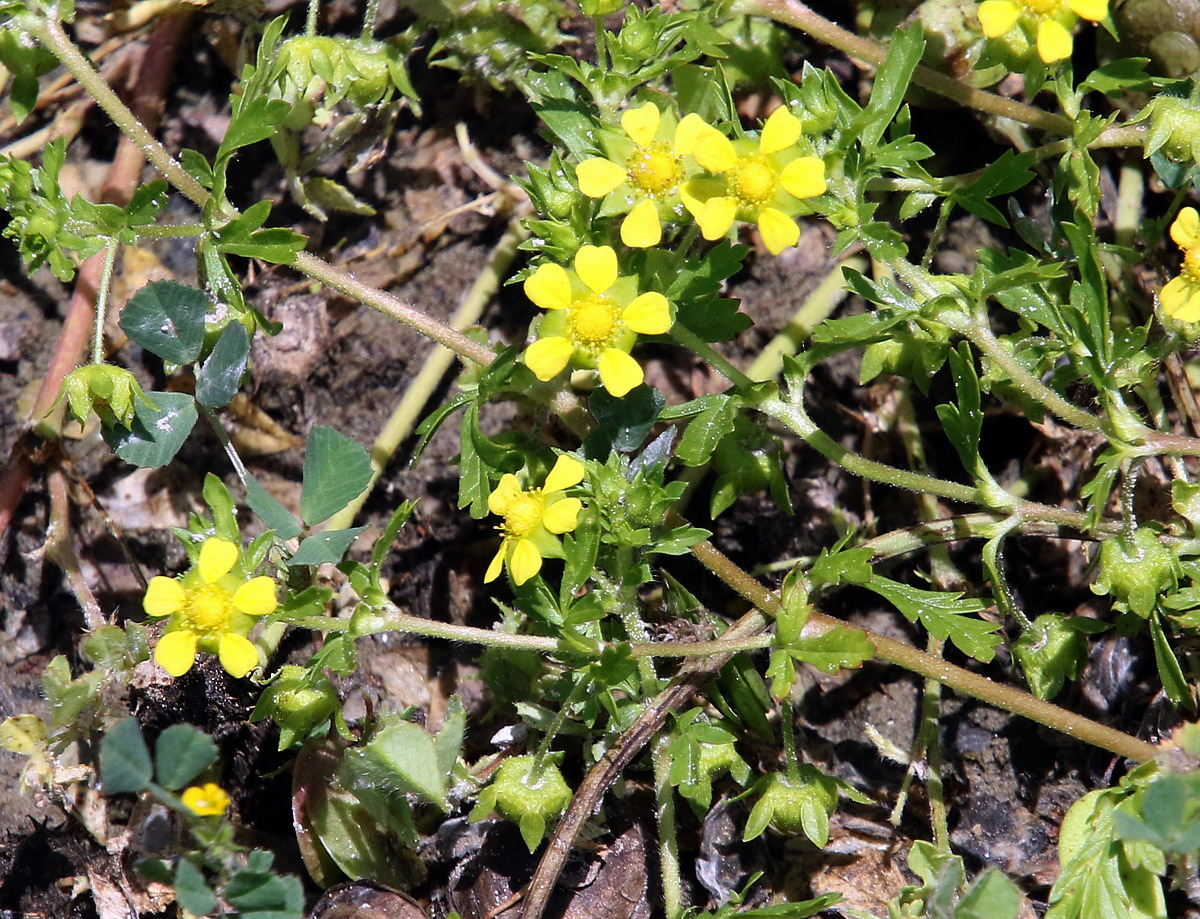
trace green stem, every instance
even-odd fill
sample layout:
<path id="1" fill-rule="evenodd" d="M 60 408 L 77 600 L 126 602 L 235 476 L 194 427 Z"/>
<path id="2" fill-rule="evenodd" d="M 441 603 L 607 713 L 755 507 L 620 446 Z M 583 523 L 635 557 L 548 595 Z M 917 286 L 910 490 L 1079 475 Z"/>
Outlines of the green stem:
<path id="1" fill-rule="evenodd" d="M 944 762 L 939 738 L 940 730 L 940 705 L 943 685 L 934 679 L 925 679 L 923 690 L 921 724 L 919 744 L 924 751 L 927 765 L 926 787 L 930 806 L 930 815 L 935 847 L 947 856 L 951 853 L 950 836 L 947 810 L 941 772 Z M 929 635 L 927 643 L 927 654 L 941 658 L 943 642 Z"/>
<path id="2" fill-rule="evenodd" d="M 361 34 L 363 39 L 369 39 L 373 38 L 377 17 L 380 0 L 368 0 L 367 7 L 364 16 L 362 33 Z"/>
<path id="3" fill-rule="evenodd" d="M 791 698 L 781 700 L 780 709 L 780 716 L 783 744 L 785 775 L 790 785 L 797 786 L 801 784 L 801 778 L 799 768 L 798 748 L 796 743 L 794 722 L 795 716 Z"/>
<path id="4" fill-rule="evenodd" d="M 581 680 L 573 686 L 566 699 L 564 699 L 554 719 L 541 740 L 535 753 L 534 760 L 529 775 L 529 783 L 535 785 L 540 782 L 545 765 L 553 740 L 561 729 L 567 718 L 573 705 L 583 696 L 590 684 L 591 680 Z"/>
<path id="5" fill-rule="evenodd" d="M 675 817 L 675 800 L 674 789 L 669 780 L 670 760 L 666 752 L 670 742 L 670 735 L 661 732 L 651 746 L 658 831 L 657 836 L 664 909 L 666 919 L 676 919 L 681 915 L 683 907 L 682 885 Z"/>
<path id="6" fill-rule="evenodd" d="M 912 82 L 916 85 L 983 113 L 1008 118 L 1051 133 L 1069 135 L 1073 133 L 1073 123 L 1067 118 L 990 93 L 967 86 L 937 71 L 918 65 L 914 70 Z M 748 6 L 775 20 L 797 28 L 818 40 L 860 60 L 876 65 L 883 63 L 888 51 L 876 42 L 857 36 L 829 21 L 798 0 L 752 0 Z"/>
<path id="7" fill-rule="evenodd" d="M 311 37 L 317 35 L 319 6 L 320 0 L 309 0 L 307 7 L 305 26 L 305 35 Z"/>
<path id="8" fill-rule="evenodd" d="M 763 413 L 781 422 L 824 456 L 850 472 L 870 480 L 918 492 L 928 492 L 950 500 L 987 505 L 987 501 L 977 488 L 902 469 L 859 456 L 842 446 L 818 428 L 801 405 L 801 394 L 793 394 L 792 399 L 771 398 L 763 401 L 759 407 Z"/>
<path id="9" fill-rule="evenodd" d="M 745 389 L 754 385 L 754 381 L 715 350 L 712 346 L 690 330 L 680 322 L 676 322 L 672 327 L 670 334 L 682 345 L 706 360 L 736 388 Z"/>
<path id="10" fill-rule="evenodd" d="M 118 244 L 117 240 L 113 239 L 109 243 L 106 248 L 96 299 L 92 348 L 92 364 L 99 364 L 104 363 L 104 335 L 106 319 L 107 304 L 110 292 L 113 271 Z"/>
<path id="11" fill-rule="evenodd" d="M 207 201 L 210 195 L 149 133 L 65 33 L 56 18 L 44 18 L 30 14 L 18 17 L 15 21 L 19 30 L 24 30 L 49 49 L 127 137 L 138 146 L 149 162 L 181 192 L 201 208 Z"/>
<path id="12" fill-rule="evenodd" d="M 136 231 L 139 237 L 152 239 L 159 238 L 182 238 L 203 236 L 207 230 L 202 224 L 171 225 L 165 224 L 154 225 L 138 227 Z"/>
<path id="13" fill-rule="evenodd" d="M 1154 757 L 1157 748 L 1151 744 L 1032 696 L 1020 690 L 1000 684 L 897 641 L 864 629 L 859 629 L 833 617 L 813 611 L 805 627 L 804 637 L 816 637 L 839 627 L 861 632 L 874 647 L 877 656 L 910 671 L 942 683 L 962 695 L 966 695 L 1051 728 L 1083 742 L 1139 762 L 1146 762 Z M 774 617 L 781 608 L 777 596 L 744 572 L 707 541 L 692 547 L 693 555 L 724 582 L 767 616 Z M 765 627 L 767 621 L 760 616 L 761 626 L 756 622 L 739 623 L 738 637 Z"/>

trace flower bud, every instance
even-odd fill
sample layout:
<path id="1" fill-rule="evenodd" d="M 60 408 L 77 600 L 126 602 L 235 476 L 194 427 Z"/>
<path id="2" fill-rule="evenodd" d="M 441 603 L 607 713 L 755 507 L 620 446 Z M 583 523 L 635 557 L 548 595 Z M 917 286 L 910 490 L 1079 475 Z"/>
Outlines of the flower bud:
<path id="1" fill-rule="evenodd" d="M 1169 95 L 1164 93 L 1155 98 L 1145 109 L 1144 115 L 1149 121 L 1145 150 L 1147 157 L 1159 151 L 1175 162 L 1192 163 L 1200 162 L 1200 108 L 1187 99 Z"/>

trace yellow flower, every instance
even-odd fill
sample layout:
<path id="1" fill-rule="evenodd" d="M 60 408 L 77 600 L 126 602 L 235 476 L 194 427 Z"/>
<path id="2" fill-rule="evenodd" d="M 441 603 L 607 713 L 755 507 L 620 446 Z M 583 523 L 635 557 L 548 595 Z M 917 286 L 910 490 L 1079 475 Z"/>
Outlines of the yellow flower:
<path id="1" fill-rule="evenodd" d="M 248 579 L 232 572 L 239 559 L 239 549 L 233 543 L 214 537 L 203 542 L 197 564 L 180 578 L 154 577 L 148 585 L 143 604 L 146 614 L 156 618 L 170 616 L 165 632 L 155 647 L 155 661 L 172 676 L 179 677 L 192 668 L 198 650 L 217 654 L 222 667 L 235 678 L 245 677 L 258 663 L 258 651 L 246 637 L 258 618 L 276 609 L 275 581 L 266 575 Z"/>
<path id="2" fill-rule="evenodd" d="M 696 220 L 705 239 L 714 240 L 726 235 L 736 220 L 756 222 L 769 252 L 776 255 L 799 241 L 799 228 L 787 211 L 795 214 L 796 201 L 822 195 L 827 189 L 824 162 L 817 156 L 801 156 L 798 144 L 802 129 L 800 121 L 784 107 L 779 107 L 765 122 L 757 142 L 750 140 L 731 141 L 716 129 L 706 125 L 692 150 L 695 160 L 717 178 L 699 177 L 688 182 L 682 193 L 683 202 Z"/>
<path id="3" fill-rule="evenodd" d="M 1180 275 L 1167 283 L 1160 292 L 1159 297 L 1163 312 L 1170 318 L 1187 323 L 1200 322 L 1200 215 L 1195 208 L 1188 207 L 1181 210 L 1170 228 L 1170 236 L 1183 251 L 1184 259 Z"/>
<path id="4" fill-rule="evenodd" d="M 521 585 L 539 573 L 545 555 L 560 556 L 561 548 L 557 536 L 574 530 L 582 504 L 580 499 L 562 495 L 564 490 L 580 483 L 586 474 L 581 462 L 563 454 L 557 460 L 541 488 L 522 488 L 515 474 L 505 474 L 489 497 L 488 505 L 491 512 L 505 519 L 497 528 L 503 535 L 501 546 L 492 560 L 485 575 L 485 583 L 495 580 L 506 562 L 515 584 Z"/>
<path id="5" fill-rule="evenodd" d="M 645 248 L 657 245 L 662 238 L 662 220 L 685 215 L 679 192 L 692 164 L 687 158 L 698 134 L 706 125 L 698 115 L 690 114 L 678 123 L 670 112 L 664 117 L 653 102 L 623 112 L 621 123 L 625 136 L 611 141 L 612 157 L 593 157 L 582 162 L 575 168 L 580 190 L 590 198 L 605 199 L 601 215 L 628 213 L 620 228 L 621 242 L 630 247 Z"/>
<path id="6" fill-rule="evenodd" d="M 541 381 L 551 380 L 572 362 L 585 369 L 598 368 L 601 384 L 618 399 L 643 382 L 643 369 L 629 354 L 638 334 L 664 334 L 673 324 L 670 305 L 663 295 L 653 291 L 638 295 L 636 277 L 618 277 L 617 257 L 612 247 L 581 246 L 573 262 L 573 272 L 555 263 L 542 264 L 524 283 L 524 292 L 534 304 L 549 311 L 538 327 L 538 339 L 527 348 L 523 361 Z"/>
<path id="7" fill-rule="evenodd" d="M 202 786 L 192 786 L 183 791 L 181 798 L 183 803 L 194 813 L 199 816 L 212 816 L 223 815 L 231 803 L 228 794 L 216 783 L 209 782 Z"/>
<path id="8" fill-rule="evenodd" d="M 1044 63 L 1051 64 L 1070 57 L 1073 49 L 1071 31 L 1079 17 L 1097 23 L 1108 17 L 1108 0 L 985 0 L 978 7 L 978 16 L 983 35 L 994 40 L 1020 26 L 1025 32 L 1036 31 L 1036 44 L 1039 56 Z"/>

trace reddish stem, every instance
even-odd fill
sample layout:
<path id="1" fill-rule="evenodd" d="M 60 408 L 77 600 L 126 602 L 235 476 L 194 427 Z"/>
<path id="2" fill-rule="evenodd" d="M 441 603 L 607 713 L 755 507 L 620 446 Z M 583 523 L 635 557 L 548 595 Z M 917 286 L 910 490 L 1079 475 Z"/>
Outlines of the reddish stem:
<path id="1" fill-rule="evenodd" d="M 77 365 L 89 342 L 94 320 L 94 307 L 103 261 L 103 252 L 87 259 L 81 264 L 65 321 L 33 408 L 30 421 L 35 425 L 51 411 L 67 375 Z M 163 17 L 155 26 L 137 72 L 130 107 L 149 131 L 155 131 L 161 117 L 164 91 L 173 66 L 177 48 L 191 15 L 186 13 Z M 34 438 L 23 436 L 14 445 L 0 479 L 0 538 L 5 533 L 32 479 L 34 467 L 29 456 L 36 443 Z M 145 160 L 137 146 L 122 136 L 99 197 L 102 202 L 125 205 L 139 185 Z"/>

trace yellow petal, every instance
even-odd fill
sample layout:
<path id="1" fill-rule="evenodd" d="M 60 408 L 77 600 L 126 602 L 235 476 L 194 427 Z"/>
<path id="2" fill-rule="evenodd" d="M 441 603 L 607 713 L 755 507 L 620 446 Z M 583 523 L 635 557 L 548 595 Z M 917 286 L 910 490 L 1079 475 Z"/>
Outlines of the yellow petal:
<path id="1" fill-rule="evenodd" d="M 571 284 L 565 269 L 558 264 L 546 263 L 541 266 L 525 280 L 523 287 L 525 293 L 529 300 L 541 308 L 551 310 L 565 309 L 571 305 Z"/>
<path id="2" fill-rule="evenodd" d="M 172 678 L 181 676 L 190 670 L 195 660 L 197 639 L 193 632 L 184 630 L 165 633 L 156 645 L 154 654 L 155 660 Z"/>
<path id="3" fill-rule="evenodd" d="M 699 177 L 690 180 L 682 185 L 679 192 L 681 200 L 688 212 L 695 218 L 708 200 L 714 197 L 723 196 L 726 191 L 725 183 L 718 179 Z"/>
<path id="4" fill-rule="evenodd" d="M 508 546 L 508 540 L 502 540 L 501 544 L 490 563 L 484 578 L 484 583 L 489 583 L 495 580 L 499 575 L 503 567 L 503 564 Z"/>
<path id="5" fill-rule="evenodd" d="M 672 146 L 675 154 L 682 156 L 692 153 L 696 142 L 699 136 L 708 125 L 700 116 L 694 113 L 689 113 L 678 123 L 674 134 Z"/>
<path id="6" fill-rule="evenodd" d="M 578 515 L 583 506 L 579 498 L 564 498 L 549 506 L 543 516 L 543 525 L 552 533 L 557 535 L 572 531 L 576 528 Z"/>
<path id="7" fill-rule="evenodd" d="M 824 161 L 818 157 L 808 156 L 799 158 L 787 164 L 780 175 L 780 183 L 788 193 L 799 199 L 811 198 L 824 193 L 827 189 Z"/>
<path id="8" fill-rule="evenodd" d="M 580 279 L 593 293 L 602 294 L 616 282 L 618 269 L 615 251 L 610 246 L 599 246 L 585 245 L 578 250 L 574 262 L 574 268 Z"/>
<path id="9" fill-rule="evenodd" d="M 764 124 L 760 135 L 759 146 L 760 153 L 767 155 L 781 151 L 793 145 L 799 140 L 802 130 L 801 122 L 785 107 L 781 105 L 771 115 Z"/>
<path id="10" fill-rule="evenodd" d="M 722 196 L 709 199 L 694 216 L 703 236 L 707 240 L 714 240 L 722 237 L 728 232 L 733 223 L 736 216 L 738 204 L 735 198 Z"/>
<path id="11" fill-rule="evenodd" d="M 977 14 L 983 34 L 989 38 L 996 38 L 1010 31 L 1016 23 L 1020 13 L 1019 7 L 1011 0 L 985 0 L 979 6 Z"/>
<path id="12" fill-rule="evenodd" d="M 522 489 L 516 476 L 511 473 L 506 473 L 501 478 L 498 484 L 489 496 L 488 501 L 489 511 L 493 514 L 501 516 L 505 515 L 513 500 L 520 496 Z"/>
<path id="13" fill-rule="evenodd" d="M 1200 247 L 1200 215 L 1195 208 L 1187 207 L 1180 211 L 1170 228 L 1170 234 L 1174 242 L 1182 249 L 1191 249 Z"/>
<path id="14" fill-rule="evenodd" d="M 1108 0 L 1067 0 L 1070 10 L 1083 19 L 1095 22 L 1103 21 L 1108 15 Z"/>
<path id="15" fill-rule="evenodd" d="M 182 793 L 181 798 L 183 804 L 199 816 L 214 816 L 224 814 L 230 804 L 230 799 L 227 793 L 215 783 L 210 782 L 202 786 L 191 786 Z"/>
<path id="16" fill-rule="evenodd" d="M 567 365 L 573 353 L 573 347 L 570 341 L 564 337 L 550 337 L 535 341 L 527 349 L 524 356 L 524 362 L 541 382 L 547 382 L 559 374 Z"/>
<path id="17" fill-rule="evenodd" d="M 600 198 L 605 196 L 626 180 L 626 170 L 619 165 L 603 158 L 591 158 L 580 163 L 576 168 L 576 174 L 581 193 L 589 197 Z"/>
<path id="18" fill-rule="evenodd" d="M 238 555 L 238 547 L 232 543 L 218 538 L 208 538 L 202 546 L 199 557 L 198 566 L 201 577 L 206 583 L 213 583 L 228 574 L 236 562 Z"/>
<path id="19" fill-rule="evenodd" d="M 275 589 L 275 582 L 271 577 L 260 576 L 243 583 L 235 592 L 232 598 L 232 603 L 236 609 L 248 615 L 257 616 L 266 615 L 274 611 L 277 605 Z"/>
<path id="20" fill-rule="evenodd" d="M 653 141 L 657 132 L 660 120 L 660 113 L 654 103 L 648 102 L 638 108 L 626 110 L 621 117 L 621 126 L 633 141 L 640 146 L 645 147 Z"/>
<path id="21" fill-rule="evenodd" d="M 1037 34 L 1037 46 L 1039 55 L 1044 63 L 1050 64 L 1070 57 L 1073 49 L 1073 40 L 1069 31 L 1059 22 L 1052 20 L 1042 20 L 1039 24 Z"/>
<path id="22" fill-rule="evenodd" d="M 143 602 L 144 611 L 151 617 L 163 617 L 174 613 L 182 609 L 186 599 L 186 594 L 182 586 L 174 579 L 161 576 L 156 576 L 149 582 Z"/>
<path id="23" fill-rule="evenodd" d="M 543 489 L 547 494 L 561 491 L 574 486 L 583 481 L 586 471 L 582 463 L 569 455 L 560 455 L 546 478 Z"/>
<path id="24" fill-rule="evenodd" d="M 1160 292 L 1159 298 L 1164 314 L 1179 321 L 1191 323 L 1200 320 L 1200 285 L 1181 276 L 1171 280 Z"/>
<path id="25" fill-rule="evenodd" d="M 226 632 L 220 636 L 218 648 L 218 658 L 224 670 L 235 678 L 243 678 L 253 670 L 259 663 L 258 651 L 254 645 L 246 638 L 236 633 Z"/>
<path id="26" fill-rule="evenodd" d="M 706 125 L 697 138 L 692 153 L 697 162 L 708 171 L 715 173 L 725 172 L 733 168 L 737 162 L 737 156 L 731 141 L 716 129 Z"/>
<path id="27" fill-rule="evenodd" d="M 642 294 L 633 300 L 622 313 L 622 321 L 625 326 L 640 334 L 662 334 L 669 330 L 672 324 L 669 302 L 662 294 L 651 291 Z"/>
<path id="28" fill-rule="evenodd" d="M 760 212 L 757 223 L 767 249 L 774 255 L 780 254 L 783 250 L 796 244 L 799 239 L 799 228 L 795 221 L 782 212 L 774 208 L 765 208 Z"/>
<path id="29" fill-rule="evenodd" d="M 602 352 L 598 366 L 601 381 L 606 390 L 615 397 L 620 398 L 644 381 L 644 374 L 640 364 L 627 353 L 615 348 L 608 348 Z"/>
<path id="30" fill-rule="evenodd" d="M 521 585 L 538 574 L 542 565 L 542 557 L 533 542 L 527 539 L 521 539 L 516 542 L 509 563 L 509 569 L 516 584 Z"/>
<path id="31" fill-rule="evenodd" d="M 623 243 L 632 248 L 649 248 L 658 244 L 663 236 L 657 206 L 650 199 L 642 199 L 629 213 L 621 225 L 620 234 Z"/>

